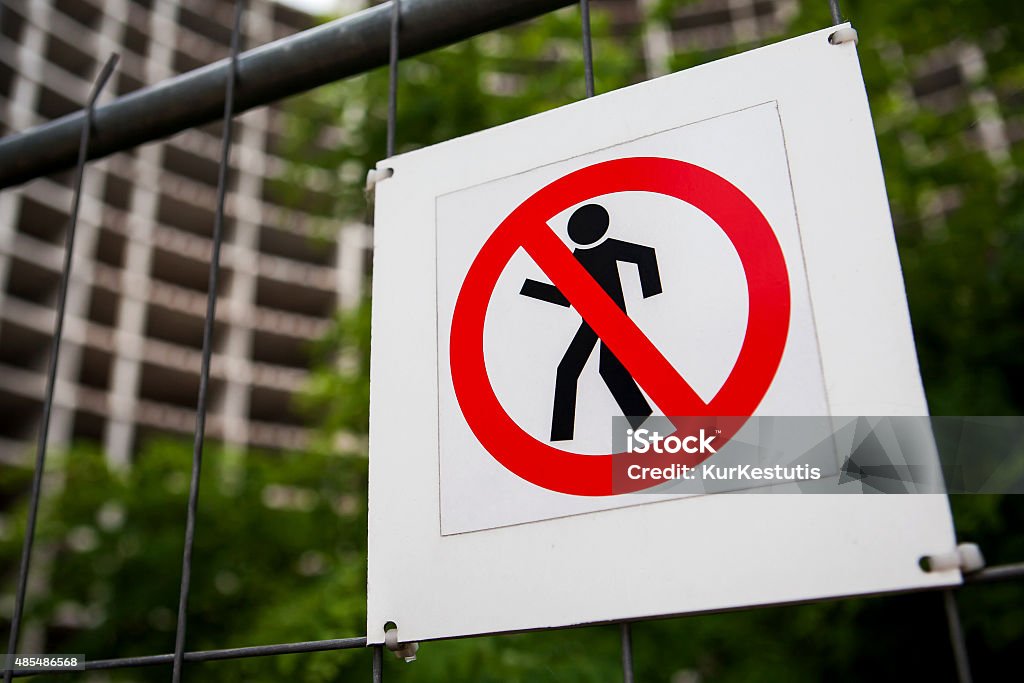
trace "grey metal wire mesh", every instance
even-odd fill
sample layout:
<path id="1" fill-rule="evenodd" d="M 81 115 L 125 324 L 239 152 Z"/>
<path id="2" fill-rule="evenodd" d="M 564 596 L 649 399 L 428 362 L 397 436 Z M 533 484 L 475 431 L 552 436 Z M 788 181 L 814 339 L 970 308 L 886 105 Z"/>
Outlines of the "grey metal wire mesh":
<path id="1" fill-rule="evenodd" d="M 172 664 L 172 681 L 181 681 L 184 664 L 223 660 L 364 648 L 369 645 L 364 637 L 281 643 L 226 649 L 191 651 L 185 650 L 193 541 L 195 534 L 214 323 L 233 121 L 237 113 L 238 86 L 259 87 L 255 68 L 241 79 L 241 22 L 245 1 L 236 0 L 230 57 L 221 69 L 210 71 L 202 78 L 179 80 L 176 92 L 188 92 L 190 88 L 212 93 L 221 82 L 223 95 L 211 94 L 208 100 L 223 107 L 223 124 L 206 316 L 204 320 L 202 358 L 196 422 L 174 653 L 87 661 L 85 670 L 108 670 Z M 29 152 L 29 158 L 22 159 L 1 179 L 4 186 L 36 176 L 63 163 L 61 154 L 42 149 L 43 142 L 60 130 L 77 130 L 79 135 L 73 202 L 65 245 L 65 252 L 35 466 L 30 492 L 29 515 L 19 571 L 8 653 L 17 651 L 36 526 L 36 518 L 64 319 L 64 306 L 72 264 L 71 257 L 83 179 L 89 158 L 118 149 L 125 149 L 142 141 L 137 133 L 114 135 L 100 151 L 91 146 L 96 114 L 96 100 L 118 61 L 115 54 L 100 71 L 81 117 L 52 124 L 6 148 L 0 144 L 0 160 Z M 423 41 L 431 27 L 412 27 L 410 56 L 461 37 L 479 33 L 570 4 L 571 0 L 488 3 L 479 16 L 457 25 L 443 25 L 443 0 L 418 3 L 438 16 L 436 42 Z M 400 39 L 406 31 L 401 0 L 393 0 L 374 21 L 387 23 L 386 47 L 389 72 L 387 140 L 387 156 L 395 152 L 398 75 Z M 942 589 L 959 681 L 970 681 L 970 666 L 953 590 Z M 295 86 L 272 85 L 246 98 L 246 108 L 325 82 L 325 74 L 303 74 Z M 589 0 L 579 0 L 587 97 L 595 95 Z M 1024 578 L 1024 562 L 988 568 L 965 577 L 965 586 Z M 177 111 L 140 133 L 144 139 L 155 139 L 183 123 L 197 124 L 207 114 L 193 111 Z M 632 637 L 629 623 L 620 624 L 623 681 L 633 681 Z M 334 46 L 312 33 L 283 40 L 277 49 L 282 52 L 298 44 L 325 53 Z M 372 681 L 383 680 L 383 646 L 372 645 Z M 833 23 L 842 22 L 838 0 L 828 0 Z M 43 673 L 6 669 L 3 680 Z M 374 66 L 373 60 L 364 60 L 364 71 Z M 128 108 L 126 112 L 138 112 L 137 101 Z M 149 107 L 158 107 L 157 97 Z M 0 22 L 4 8 L 0 3 Z"/>

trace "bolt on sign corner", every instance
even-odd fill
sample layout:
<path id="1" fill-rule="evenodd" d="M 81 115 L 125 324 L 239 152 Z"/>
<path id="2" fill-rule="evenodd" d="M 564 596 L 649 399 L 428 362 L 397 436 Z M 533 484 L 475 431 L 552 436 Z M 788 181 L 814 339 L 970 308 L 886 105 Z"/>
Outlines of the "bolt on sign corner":
<path id="1" fill-rule="evenodd" d="M 665 485 L 703 467 L 726 469 L 744 453 L 733 445 L 758 416 L 926 415 L 884 187 L 854 45 L 831 45 L 824 30 L 381 162 L 395 174 L 377 184 L 371 394 L 368 634 L 381 643 L 385 622 L 397 623 L 404 641 L 645 617 L 959 582 L 957 572 L 924 574 L 917 558 L 955 545 L 945 496 L 729 495 L 752 487 L 708 487 L 680 492 Z M 787 468 L 754 462 L 805 482 L 839 477 L 839 452 L 816 447 L 814 461 Z M 790 492 L 796 480 L 756 484 Z"/>

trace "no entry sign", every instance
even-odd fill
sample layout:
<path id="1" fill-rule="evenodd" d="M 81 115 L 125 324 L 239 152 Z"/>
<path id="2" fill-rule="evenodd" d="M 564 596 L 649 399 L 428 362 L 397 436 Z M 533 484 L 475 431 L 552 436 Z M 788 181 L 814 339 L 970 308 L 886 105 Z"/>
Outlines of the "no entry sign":
<path id="1" fill-rule="evenodd" d="M 380 162 L 394 173 L 376 186 L 367 630 L 369 643 L 383 643 L 385 622 L 395 622 L 403 641 L 628 619 L 956 583 L 957 571 L 923 573 L 917 560 L 955 547 L 947 499 L 933 495 L 723 495 L 715 491 L 791 492 L 839 477 L 839 446 L 823 440 L 812 467 L 786 482 L 685 491 L 665 486 L 652 473 L 732 462 L 736 431 L 764 416 L 919 415 L 927 414 L 869 111 L 853 44 L 831 45 L 829 29 Z M 652 469 L 631 450 L 667 423 L 662 442 L 676 449 Z"/>
<path id="2" fill-rule="evenodd" d="M 608 495 L 618 492 L 613 485 L 614 454 L 587 455 L 559 449 L 526 433 L 503 409 L 488 377 L 484 354 L 484 321 L 497 281 L 515 252 L 523 248 L 541 268 L 666 416 L 752 415 L 778 370 L 789 328 L 790 290 L 785 260 L 773 229 L 755 204 L 735 186 L 709 170 L 676 159 L 652 157 L 627 157 L 596 163 L 559 178 L 528 198 L 503 221 L 484 245 L 467 274 L 456 303 L 450 338 L 451 375 L 461 411 L 482 446 L 509 470 L 538 486 L 565 494 Z M 710 402 L 706 404 L 652 342 L 616 304 L 548 227 L 548 221 L 569 207 L 616 192 L 647 192 L 673 197 L 702 211 L 724 231 L 740 258 L 748 292 L 748 322 L 739 356 L 725 383 Z M 637 488 L 653 486 L 655 482 L 637 483 Z"/>
<path id="3" fill-rule="evenodd" d="M 615 441 L 614 420 L 631 418 L 637 428 L 651 425 L 645 416 L 704 417 L 827 413 L 827 404 L 778 107 L 765 103 L 444 195 L 436 200 L 441 529 L 446 535 L 633 505 L 664 493 L 661 481 L 628 477 L 626 470 L 637 460 Z M 712 454 L 698 451 L 674 456 L 674 464 L 694 466 Z M 735 145 L 723 150 L 716 141 L 725 138 Z"/>

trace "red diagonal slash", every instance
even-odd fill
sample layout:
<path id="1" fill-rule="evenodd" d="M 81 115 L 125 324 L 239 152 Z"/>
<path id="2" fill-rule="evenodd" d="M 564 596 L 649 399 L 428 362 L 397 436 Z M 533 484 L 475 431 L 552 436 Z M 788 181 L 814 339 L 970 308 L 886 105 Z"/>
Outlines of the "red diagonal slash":
<path id="1" fill-rule="evenodd" d="M 614 471 L 621 454 L 585 455 L 562 450 L 529 435 L 507 414 L 495 394 L 487 372 L 483 343 L 485 318 L 497 281 L 517 249 L 524 248 L 667 416 L 750 416 L 774 379 L 788 335 L 790 307 L 789 275 L 779 243 L 770 225 L 752 201 L 730 182 L 706 169 L 674 159 L 637 157 L 602 162 L 577 170 L 545 186 L 524 201 L 492 233 L 469 268 L 456 302 L 449 340 L 451 377 L 456 399 L 470 429 L 487 452 L 509 470 L 525 480 L 549 490 L 575 495 L 604 496 L 649 487 L 621 480 Z M 748 298 L 747 329 L 736 364 L 712 402 L 706 405 L 651 342 L 613 302 L 546 224 L 562 210 L 603 195 L 624 191 L 649 192 L 675 197 L 703 211 L 724 231 L 738 252 L 747 282 Z"/>
<path id="2" fill-rule="evenodd" d="M 622 311 L 577 260 L 562 241 L 545 225 L 533 224 L 520 237 L 523 247 L 601 339 L 664 413 L 670 416 L 698 416 L 706 414 L 707 405 L 634 322 Z"/>

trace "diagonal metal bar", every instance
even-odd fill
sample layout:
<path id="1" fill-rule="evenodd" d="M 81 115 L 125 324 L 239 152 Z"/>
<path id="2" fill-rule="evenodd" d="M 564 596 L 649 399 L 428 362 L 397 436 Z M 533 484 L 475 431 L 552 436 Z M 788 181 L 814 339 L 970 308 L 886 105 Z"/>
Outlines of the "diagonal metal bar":
<path id="1" fill-rule="evenodd" d="M 844 22 L 841 13 L 839 4 L 839 0 L 829 0 L 829 6 L 832 20 L 834 25 L 837 25 Z"/>
<path id="2" fill-rule="evenodd" d="M 386 156 L 391 157 L 395 152 L 395 145 L 397 110 L 399 46 L 401 19 L 401 0 L 392 0 L 392 6 L 389 45 L 389 77 L 388 100 L 387 129 Z"/>
<path id="3" fill-rule="evenodd" d="M 587 98 L 593 97 L 595 92 L 594 79 L 591 26 L 589 0 L 580 0 L 580 5 L 582 28 L 583 54 L 585 75 L 586 91 Z"/>
<path id="4" fill-rule="evenodd" d="M 239 83 L 234 103 L 237 114 L 389 63 L 390 5 L 382 4 L 246 52 L 238 59 Z M 90 147 L 90 158 L 97 158 L 219 119 L 224 106 L 224 84 L 230 60 L 223 60 L 121 97 L 95 111 L 99 130 Z M 402 55 L 410 57 L 573 4 L 572 0 L 402 0 Z M 26 132 L 0 139 L 0 188 L 74 165 L 77 138 L 85 118 L 75 113 Z"/>
<path id="5" fill-rule="evenodd" d="M 113 72 L 120 57 L 115 53 L 109 57 L 96 78 L 90 92 L 85 111 L 85 124 L 81 130 L 72 204 L 67 230 L 54 329 L 50 352 L 49 364 L 39 429 L 35 464 L 30 491 L 28 514 L 22 551 L 7 653 L 14 656 L 17 652 L 32 552 L 34 543 L 42 479 L 45 467 L 46 451 L 55 390 L 68 288 L 73 259 L 74 244 L 80 205 L 83 181 L 93 127 L 96 101 Z M 4 683 L 9 683 L 13 672 L 7 668 L 4 673 Z"/>
<path id="6" fill-rule="evenodd" d="M 235 87 L 238 76 L 238 62 L 241 22 L 245 7 L 245 0 L 236 0 L 231 46 L 230 67 L 226 75 L 221 154 L 218 172 L 218 184 L 213 232 L 206 315 L 204 322 L 202 353 L 195 428 L 191 479 L 188 503 L 172 674 L 173 683 L 180 683 L 184 659 L 188 602 L 190 587 L 191 571 L 205 432 L 210 370 L 220 267 L 220 253 L 223 236 L 224 208 L 228 179 L 233 128 Z"/>

